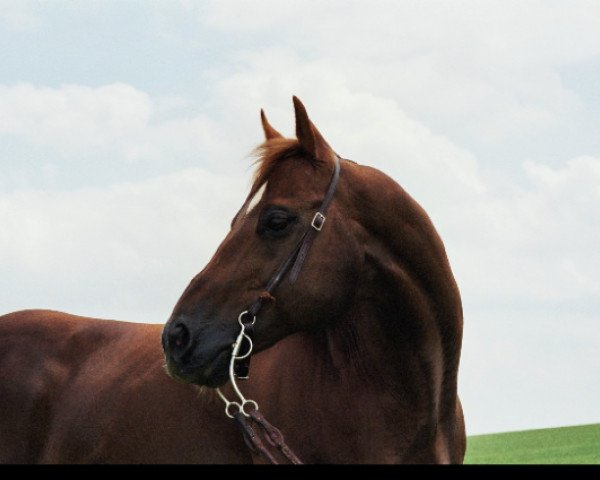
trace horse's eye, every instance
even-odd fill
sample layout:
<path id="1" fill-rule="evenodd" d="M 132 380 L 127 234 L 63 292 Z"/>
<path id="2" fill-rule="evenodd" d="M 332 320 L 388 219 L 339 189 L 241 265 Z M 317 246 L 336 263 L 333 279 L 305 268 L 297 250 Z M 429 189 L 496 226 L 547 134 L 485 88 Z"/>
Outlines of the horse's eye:
<path id="1" fill-rule="evenodd" d="M 267 229 L 277 231 L 285 229 L 289 222 L 289 218 L 287 215 L 275 214 L 267 218 Z"/>
<path id="2" fill-rule="evenodd" d="M 258 224 L 257 229 L 257 234 L 269 234 L 274 236 L 278 236 L 284 234 L 287 228 L 296 221 L 296 216 L 285 210 L 278 208 L 268 208 L 261 217 Z"/>

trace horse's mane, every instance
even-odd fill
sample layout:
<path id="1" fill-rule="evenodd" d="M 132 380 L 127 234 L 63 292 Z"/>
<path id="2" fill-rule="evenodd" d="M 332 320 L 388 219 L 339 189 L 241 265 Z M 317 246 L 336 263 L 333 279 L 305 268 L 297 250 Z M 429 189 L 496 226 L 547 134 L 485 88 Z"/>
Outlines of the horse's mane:
<path id="1" fill-rule="evenodd" d="M 308 155 L 302 147 L 297 139 L 277 137 L 269 139 L 260 145 L 254 150 L 252 155 L 255 159 L 256 169 L 253 176 L 253 184 L 248 198 L 251 198 L 266 180 L 278 162 L 285 158 L 295 156 L 304 158 L 314 164 L 318 161 Z"/>

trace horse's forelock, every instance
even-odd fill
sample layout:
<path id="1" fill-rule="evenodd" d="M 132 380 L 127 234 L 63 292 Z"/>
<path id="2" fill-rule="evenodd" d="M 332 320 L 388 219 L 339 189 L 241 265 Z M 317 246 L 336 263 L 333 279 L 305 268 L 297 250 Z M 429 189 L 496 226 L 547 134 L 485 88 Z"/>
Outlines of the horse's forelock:
<path id="1" fill-rule="evenodd" d="M 253 180 L 253 184 L 248 198 L 250 198 L 256 193 L 280 160 L 292 156 L 301 156 L 313 163 L 317 161 L 306 153 L 297 139 L 281 138 L 270 138 L 254 150 L 253 155 L 256 159 L 255 163 L 257 167 L 254 173 Z"/>

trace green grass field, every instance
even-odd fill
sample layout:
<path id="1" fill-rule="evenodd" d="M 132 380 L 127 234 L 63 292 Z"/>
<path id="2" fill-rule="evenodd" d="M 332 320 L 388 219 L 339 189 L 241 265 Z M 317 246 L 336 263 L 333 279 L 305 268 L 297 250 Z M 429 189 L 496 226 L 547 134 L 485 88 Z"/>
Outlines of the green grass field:
<path id="1" fill-rule="evenodd" d="M 600 464 L 600 424 L 513 432 L 486 435 L 470 436 L 467 441 L 467 449 L 465 463 L 470 464 Z"/>

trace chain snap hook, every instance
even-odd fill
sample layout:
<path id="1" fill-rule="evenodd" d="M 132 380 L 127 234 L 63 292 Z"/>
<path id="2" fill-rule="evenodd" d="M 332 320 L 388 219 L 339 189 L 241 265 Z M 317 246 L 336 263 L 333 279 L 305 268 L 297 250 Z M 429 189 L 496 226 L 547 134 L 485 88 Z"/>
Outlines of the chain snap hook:
<path id="1" fill-rule="evenodd" d="M 244 317 L 249 316 L 250 316 L 250 314 L 248 310 L 244 310 L 246 311 L 241 312 L 239 316 L 238 317 L 238 322 L 243 329 L 244 327 L 244 329 L 249 326 L 253 326 L 255 324 L 256 320 L 256 316 L 252 314 L 252 318 L 251 322 L 244 322 Z"/>

